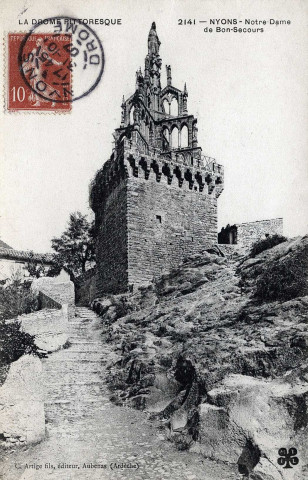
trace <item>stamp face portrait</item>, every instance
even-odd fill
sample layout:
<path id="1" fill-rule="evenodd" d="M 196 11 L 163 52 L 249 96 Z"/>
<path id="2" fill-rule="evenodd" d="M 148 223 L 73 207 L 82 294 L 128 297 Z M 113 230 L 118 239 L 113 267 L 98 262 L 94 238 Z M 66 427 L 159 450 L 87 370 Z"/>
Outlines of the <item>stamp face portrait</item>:
<path id="1" fill-rule="evenodd" d="M 30 35 L 27 39 L 27 48 L 25 48 L 22 59 L 22 67 L 27 80 L 25 80 L 20 70 L 18 59 L 20 48 L 27 35 L 21 33 L 13 34 L 9 33 L 7 38 L 8 44 L 8 76 L 7 107 L 9 111 L 27 110 L 54 111 L 67 111 L 71 110 L 71 102 L 68 101 L 69 93 L 72 89 L 72 76 L 71 57 L 70 52 L 65 50 L 64 46 L 70 42 L 70 35 L 59 35 L 36 33 Z M 60 97 L 64 101 L 56 102 Z"/>

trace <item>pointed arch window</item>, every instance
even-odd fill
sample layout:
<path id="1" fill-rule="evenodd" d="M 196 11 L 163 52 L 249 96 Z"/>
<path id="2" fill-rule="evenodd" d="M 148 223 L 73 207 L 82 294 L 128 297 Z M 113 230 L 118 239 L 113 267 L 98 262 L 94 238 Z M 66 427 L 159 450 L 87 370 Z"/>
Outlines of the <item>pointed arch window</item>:
<path id="1" fill-rule="evenodd" d="M 177 126 L 173 127 L 171 135 L 171 142 L 172 148 L 178 148 L 179 146 L 179 131 L 177 127 L 175 127 Z"/>
<path id="2" fill-rule="evenodd" d="M 134 123 L 134 111 L 135 107 L 133 106 L 130 111 L 129 118 L 130 120 L 130 124 L 133 125 Z"/>
<path id="3" fill-rule="evenodd" d="M 174 96 L 171 101 L 170 108 L 170 114 L 173 116 L 178 116 L 178 102 L 176 98 Z"/>
<path id="4" fill-rule="evenodd" d="M 167 99 L 164 99 L 163 102 L 163 109 L 166 114 L 170 114 L 170 105 Z"/>
<path id="5" fill-rule="evenodd" d="M 183 125 L 181 129 L 181 147 L 184 148 L 188 147 L 188 127 L 185 125 Z"/>

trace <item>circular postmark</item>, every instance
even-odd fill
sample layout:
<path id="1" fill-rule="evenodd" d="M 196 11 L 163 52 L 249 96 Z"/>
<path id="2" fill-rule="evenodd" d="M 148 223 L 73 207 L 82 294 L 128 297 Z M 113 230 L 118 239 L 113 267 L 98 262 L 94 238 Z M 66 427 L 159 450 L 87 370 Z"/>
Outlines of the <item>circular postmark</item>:
<path id="1" fill-rule="evenodd" d="M 103 73 L 105 60 L 103 46 L 98 36 L 89 26 L 74 18 L 61 16 L 46 19 L 34 26 L 21 42 L 18 57 L 19 70 L 24 81 L 36 96 L 57 103 L 66 103 L 75 101 L 84 97 L 94 90 L 100 81 Z"/>

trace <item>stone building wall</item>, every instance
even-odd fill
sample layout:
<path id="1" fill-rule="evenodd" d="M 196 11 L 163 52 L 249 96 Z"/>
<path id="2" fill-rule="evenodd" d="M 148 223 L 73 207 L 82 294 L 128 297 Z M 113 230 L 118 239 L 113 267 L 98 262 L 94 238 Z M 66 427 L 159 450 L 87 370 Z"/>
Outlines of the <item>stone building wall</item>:
<path id="1" fill-rule="evenodd" d="M 127 247 L 127 188 L 126 181 L 122 180 L 113 190 L 102 205 L 99 214 L 101 221 L 97 241 L 97 264 L 103 267 L 98 269 L 96 286 L 98 294 L 103 293 L 107 293 L 122 292 L 127 290 L 128 279 L 127 268 L 128 270 Z"/>
<path id="2" fill-rule="evenodd" d="M 263 220 L 251 222 L 244 223 L 237 225 L 237 244 L 245 248 L 249 248 L 257 241 L 269 235 L 277 234 L 282 235 L 283 233 L 283 218 L 277 218 L 273 219 Z"/>
<path id="3" fill-rule="evenodd" d="M 254 243 L 269 236 L 276 234 L 283 235 L 283 218 L 276 218 L 274 219 L 270 219 L 244 223 L 240 224 L 228 225 L 222 229 L 218 234 L 218 244 L 235 244 L 239 247 L 245 250 L 249 250 Z"/>
<path id="4" fill-rule="evenodd" d="M 176 178 L 169 184 L 166 176 L 162 176 L 159 183 L 155 174 L 152 170 L 147 179 L 143 176 L 129 176 L 119 182 L 102 203 L 100 215 L 100 225 L 97 243 L 97 262 L 99 266 L 96 279 L 96 294 L 125 292 L 129 289 L 152 281 L 155 276 L 169 270 L 180 263 L 185 256 L 195 253 L 210 246 L 217 241 L 217 200 L 215 192 L 209 194 L 206 189 L 200 192 L 198 188 L 190 190 L 188 182 L 184 181 L 181 188 Z"/>
<path id="5" fill-rule="evenodd" d="M 153 280 L 153 276 L 159 275 L 164 271 L 168 271 L 180 263 L 186 255 L 200 251 L 216 242 L 217 230 L 217 201 L 216 196 L 190 189 L 185 181 L 180 189 L 176 179 L 168 186 L 166 178 L 162 176 L 160 184 L 156 181 L 156 177 L 152 171 L 148 179 L 132 177 L 128 178 L 127 216 L 128 228 L 128 264 L 129 268 L 128 283 L 135 286 Z"/>

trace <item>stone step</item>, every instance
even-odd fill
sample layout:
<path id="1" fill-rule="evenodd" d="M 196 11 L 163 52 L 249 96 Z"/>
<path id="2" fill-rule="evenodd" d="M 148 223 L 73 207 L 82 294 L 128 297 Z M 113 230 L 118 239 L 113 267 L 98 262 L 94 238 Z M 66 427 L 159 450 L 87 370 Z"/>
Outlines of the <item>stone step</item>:
<path id="1" fill-rule="evenodd" d="M 69 384 L 52 384 L 48 385 L 45 389 L 46 398 L 50 399 L 50 401 L 57 399 L 65 398 L 69 400 L 71 399 L 76 402 L 82 401 L 94 398 L 101 400 L 100 397 L 102 395 L 103 385 L 102 383 L 94 382 L 93 383 L 83 384 L 84 385 L 79 384 L 75 385 L 71 383 Z"/>
<path id="2" fill-rule="evenodd" d="M 83 375 L 87 375 L 89 378 L 89 375 L 99 373 L 101 370 L 101 366 L 95 362 L 91 362 L 79 364 L 73 361 L 61 365 L 61 371 L 59 368 L 59 362 L 54 362 L 51 364 L 49 364 L 47 370 L 44 369 L 44 375 L 45 373 L 48 381 L 48 376 L 52 377 L 52 375 L 60 375 L 62 376 L 70 374 L 71 375 L 76 375 L 76 379 L 79 374 Z"/>
<path id="3" fill-rule="evenodd" d="M 72 349 L 65 349 L 58 352 L 58 355 L 53 357 L 52 354 L 49 358 L 50 362 L 69 361 L 72 359 L 75 359 L 79 361 L 84 361 L 82 360 L 89 361 L 100 361 L 103 355 L 103 351 L 96 353 L 91 351 L 85 351 L 81 349 L 80 350 Z"/>
<path id="4" fill-rule="evenodd" d="M 87 384 L 98 383 L 103 381 L 103 375 L 101 375 L 101 365 L 90 372 L 88 368 L 86 372 L 81 370 L 77 370 L 77 372 L 73 369 L 62 371 L 56 370 L 54 369 L 46 373 L 46 377 L 50 375 L 49 379 L 47 378 L 49 384 L 74 384 L 72 383 L 81 384 Z"/>

